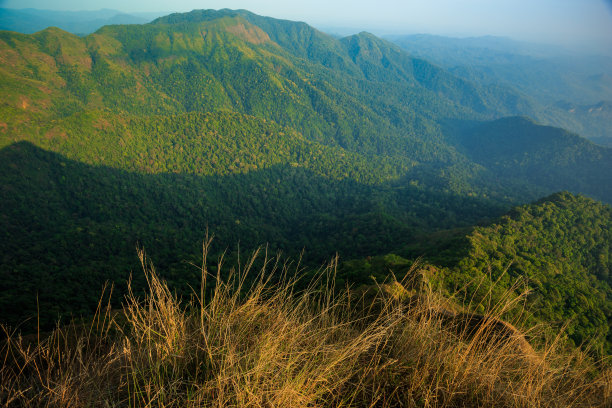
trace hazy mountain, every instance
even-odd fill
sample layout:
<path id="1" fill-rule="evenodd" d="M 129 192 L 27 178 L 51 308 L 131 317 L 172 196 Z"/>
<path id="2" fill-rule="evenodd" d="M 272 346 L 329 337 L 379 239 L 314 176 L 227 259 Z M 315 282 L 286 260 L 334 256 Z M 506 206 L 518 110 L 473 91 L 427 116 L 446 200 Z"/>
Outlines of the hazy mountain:
<path id="1" fill-rule="evenodd" d="M 93 32 L 105 25 L 118 24 L 142 24 L 152 20 L 159 15 L 133 15 L 114 10 L 106 9 L 95 11 L 62 11 L 31 9 L 14 9 L 0 8 L 0 30 L 5 30 L 14 31 L 22 33 L 34 33 L 50 27 L 57 27 L 69 32 L 77 34 L 88 34 Z"/>
<path id="2" fill-rule="evenodd" d="M 612 147 L 612 135 L 610 129 L 610 123 L 612 123 L 612 100 L 608 101 L 601 101 L 595 104 L 587 105 L 579 105 L 574 103 L 562 102 L 557 102 L 556 107 L 566 112 L 568 116 L 573 118 L 581 124 L 586 124 L 583 133 L 588 133 L 602 136 L 590 137 L 590 140 L 604 146 Z"/>
<path id="3" fill-rule="evenodd" d="M 580 115 L 563 108 L 564 105 L 593 105 L 612 102 L 612 57 L 582 54 L 561 49 L 557 47 L 530 44 L 497 37 L 488 37 L 460 39 L 426 35 L 388 37 L 393 41 L 414 56 L 427 59 L 449 70 L 455 75 L 477 83 L 502 85 L 531 97 L 541 108 L 542 115 L 538 118 L 548 124 L 563 127 L 595 140 L 611 137 L 609 124 L 612 119 L 609 115 Z"/>

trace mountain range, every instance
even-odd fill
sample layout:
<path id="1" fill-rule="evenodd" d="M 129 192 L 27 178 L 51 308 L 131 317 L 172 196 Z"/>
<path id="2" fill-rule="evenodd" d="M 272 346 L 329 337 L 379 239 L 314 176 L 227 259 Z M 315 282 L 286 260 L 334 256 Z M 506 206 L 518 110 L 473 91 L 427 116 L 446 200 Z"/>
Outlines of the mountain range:
<path id="1" fill-rule="evenodd" d="M 612 56 L 593 53 L 584 50 L 579 52 L 551 46 L 534 44 L 492 36 L 460 39 L 429 35 L 411 35 L 386 37 L 413 55 L 432 62 L 467 80 L 486 85 L 503 86 L 521 94 L 540 107 L 547 114 L 539 119 L 547 124 L 565 128 L 608 147 L 612 138 L 609 125 L 612 121 L 612 116 L 608 107 L 612 99 Z"/>
<path id="2" fill-rule="evenodd" d="M 106 9 L 95 11 L 66 11 L 44 10 L 30 8 L 24 9 L 16 9 L 0 8 L 0 30 L 7 30 L 30 34 L 51 27 L 57 27 L 69 32 L 80 35 L 90 34 L 105 25 L 120 24 L 141 24 L 146 23 L 163 14 L 161 13 L 144 13 L 128 14 L 116 10 Z"/>
<path id="3" fill-rule="evenodd" d="M 292 257 L 304 252 L 304 264 L 316 265 L 338 253 L 346 259 L 389 253 L 440 252 L 458 230 L 468 235 L 474 225 L 495 227 L 500 217 L 512 209 L 564 189 L 612 204 L 612 150 L 564 129 L 546 125 L 566 115 L 549 109 L 537 98 L 504 83 L 485 82 L 407 52 L 398 45 L 367 33 L 337 39 L 302 23 L 262 17 L 243 10 L 200 10 L 161 17 L 147 24 L 108 25 L 83 38 L 54 27 L 31 34 L 0 31 L 0 172 L 3 210 L 0 219 L 1 254 L 0 266 L 3 320 L 14 325 L 35 314 L 38 297 L 42 325 L 50 327 L 58 316 L 90 314 L 104 281 L 111 280 L 123 294 L 131 271 L 137 268 L 136 245 L 145 246 L 172 286 L 186 294 L 200 275 L 196 265 L 206 231 L 215 235 L 219 254 L 227 247 L 229 257 L 238 257 L 237 242 L 243 251 L 268 242 L 270 250 L 282 249 Z M 597 283 L 583 292 L 603 299 L 604 315 L 575 329 L 574 343 L 579 344 L 592 332 L 604 345 L 610 316 L 609 261 L 605 256 L 596 269 L 585 267 L 583 274 Z M 578 195 L 575 212 L 596 206 L 594 226 L 610 225 L 609 206 Z M 444 237 L 439 245 L 419 243 L 426 237 Z M 457 271 L 448 265 L 448 283 L 457 282 Z M 582 245 L 574 251 L 591 253 L 592 247 Z M 533 274 L 533 269 L 523 268 L 516 276 Z M 573 307 L 577 315 L 586 316 L 585 308 Z M 474 260 L 470 272 L 483 266 Z M 573 194 L 562 197 L 573 204 Z M 477 261 L 476 252 L 465 256 Z"/>

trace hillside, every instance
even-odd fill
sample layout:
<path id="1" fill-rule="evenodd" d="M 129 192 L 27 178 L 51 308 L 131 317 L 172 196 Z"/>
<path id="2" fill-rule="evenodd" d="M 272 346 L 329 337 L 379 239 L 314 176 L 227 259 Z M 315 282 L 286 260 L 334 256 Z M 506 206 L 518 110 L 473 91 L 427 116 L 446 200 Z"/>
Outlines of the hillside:
<path id="1" fill-rule="evenodd" d="M 173 288 L 188 294 L 198 275 L 185 262 L 198 263 L 200 244 L 207 229 L 217 237 L 218 253 L 228 248 L 231 257 L 238 242 L 243 250 L 267 243 L 296 257 L 305 249 L 304 262 L 312 266 L 338 253 L 346 259 L 392 252 L 417 243 L 422 236 L 489 222 L 512 207 L 563 189 L 612 202 L 612 186 L 608 181 L 612 150 L 595 146 L 576 135 L 529 120 L 503 116 L 538 114 L 529 100 L 509 89 L 479 85 L 422 59 L 412 57 L 393 44 L 366 33 L 337 40 L 304 24 L 261 17 L 245 11 L 212 10 L 166 16 L 146 25 L 110 25 L 82 38 L 53 27 L 31 35 L 0 31 L 0 171 L 3 214 L 0 219 L 2 296 L 3 320 L 15 324 L 35 314 L 37 292 L 46 328 L 59 316 L 89 314 L 106 279 L 117 282 L 119 294 L 126 291 L 125 283 L 135 266 L 135 245 L 143 245 L 153 256 Z M 76 290 L 80 298 L 66 296 Z"/>
<path id="2" fill-rule="evenodd" d="M 174 286 L 186 291 L 196 277 L 184 261 L 197 262 L 200 243 L 208 228 L 217 238 L 217 250 L 232 249 L 240 242 L 243 250 L 268 242 L 272 251 L 283 250 L 296 257 L 305 248 L 308 263 L 318 263 L 338 252 L 343 255 L 357 256 L 384 251 L 419 231 L 468 224 L 500 210 L 487 201 L 414 187 L 397 188 L 393 181 L 394 165 L 374 165 L 355 155 L 346 154 L 343 160 L 335 150 L 297 141 L 279 143 L 272 156 L 277 162 L 256 170 L 253 164 L 259 155 L 271 154 L 265 142 L 278 137 L 279 128 L 253 118 L 243 118 L 233 115 L 193 115 L 192 120 L 214 124 L 213 143 L 218 149 L 227 151 L 235 159 L 226 164 L 222 158 L 195 155 L 193 163 L 185 159 L 180 167 L 172 158 L 172 150 L 133 163 L 135 167 L 151 173 L 128 172 L 105 166 L 84 164 L 23 142 L 1 149 L 0 156 L 3 215 L 0 221 L 2 257 L 2 297 L 0 301 L 5 322 L 17 323 L 35 314 L 37 293 L 42 306 L 41 323 L 52 326 L 58 314 L 87 313 L 94 306 L 101 287 L 107 279 L 117 282 L 119 293 L 125 290 L 125 281 L 134 267 L 136 245 L 142 245 L 155 253 L 156 263 L 170 274 L 166 276 Z M 199 138 L 188 144 L 176 144 L 177 148 L 197 153 Z M 233 172 L 213 172 L 215 164 L 240 169 Z M 260 135 L 258 146 L 246 144 L 253 139 L 239 139 L 245 135 Z M 355 173 L 369 176 L 354 176 L 359 182 L 347 177 Z M 219 133 L 224 125 L 234 131 Z M 203 158 L 210 166 L 197 166 Z M 293 164 L 282 163 L 283 156 Z M 179 172 L 168 172 L 167 167 Z"/>
<path id="3" fill-rule="evenodd" d="M 26 116 L 43 111 L 53 116 L 68 116 L 82 110 L 108 108 L 117 113 L 149 114 L 169 114 L 196 111 L 230 110 L 260 117 L 297 129 L 310 139 L 355 150 L 379 153 L 409 154 L 431 160 L 431 150 L 436 150 L 436 160 L 443 156 L 444 148 L 437 141 L 434 119 L 445 112 L 452 117 L 474 111 L 489 115 L 522 112 L 502 101 L 484 99 L 482 90 L 459 80 L 429 64 L 412 60 L 398 50 L 392 55 L 388 50 L 392 45 L 364 35 L 371 47 L 382 47 L 395 64 L 405 72 L 391 73 L 377 60 L 379 75 L 367 79 L 373 69 L 361 60 L 354 62 L 344 44 L 322 34 L 307 26 L 265 19 L 275 29 L 269 34 L 246 19 L 263 19 L 248 13 L 210 11 L 201 16 L 194 12 L 183 16 L 195 21 L 166 24 L 164 18 L 143 26 L 109 26 L 88 37 L 81 39 L 56 29 L 49 29 L 30 37 L 4 33 L 1 55 L 4 63 L 10 63 L 11 69 L 3 72 L 2 90 L 7 96 L 3 117 Z M 308 53 L 291 40 L 292 47 L 286 47 L 295 26 L 303 31 L 296 35 L 308 40 Z M 460 106 L 453 98 L 459 93 L 466 95 L 466 107 Z M 452 93 L 445 95 L 444 89 L 451 89 Z M 424 140 L 422 133 L 432 136 Z M 371 52 L 365 48 L 360 54 Z"/>
<path id="4" fill-rule="evenodd" d="M 425 282 L 474 311 L 490 310 L 516 298 L 512 307 L 496 311 L 511 321 L 519 321 L 526 327 L 541 326 L 555 335 L 561 331 L 570 345 L 586 345 L 594 355 L 609 355 L 612 350 L 612 281 L 611 277 L 612 263 L 609 255 L 612 248 L 612 207 L 584 197 L 562 192 L 547 197 L 530 204 L 514 208 L 506 215 L 486 225 L 457 230 L 443 231 L 423 236 L 414 244 L 398 252 L 402 257 L 393 254 L 343 262 L 338 275 L 342 283 L 349 282 L 361 285 L 387 281 L 391 271 L 397 279 L 412 283 L 415 265 L 420 269 L 417 281 Z M 421 260 L 415 263 L 414 259 L 421 256 Z"/>
<path id="5" fill-rule="evenodd" d="M 231 111 L 259 117 L 296 130 L 309 140 L 359 153 L 392 156 L 410 166 L 417 164 L 436 167 L 471 167 L 469 161 L 446 143 L 440 122 L 452 119 L 489 119 L 510 114 L 535 114 L 526 100 L 515 94 L 493 87 L 481 87 L 457 77 L 425 61 L 413 58 L 392 44 L 365 33 L 339 40 L 325 35 L 304 24 L 276 20 L 241 11 L 197 11 L 165 17 L 147 25 L 108 26 L 85 38 L 79 38 L 56 29 L 49 29 L 31 36 L 3 32 L 0 45 L 0 57 L 4 64 L 0 88 L 6 96 L 0 110 L 4 119 L 2 145 L 25 139 L 38 144 L 49 144 L 41 138 L 44 132 L 65 132 L 53 120 L 60 119 L 78 123 L 84 111 L 109 110 L 114 114 L 143 116 L 180 114 L 191 112 Z M 482 180 L 471 180 L 472 188 L 483 188 Z M 465 171 L 453 171 L 460 177 L 469 177 Z"/>
<path id="6" fill-rule="evenodd" d="M 527 307 L 538 319 L 558 327 L 567 324 L 566 334 L 578 345 L 592 340 L 597 345 L 604 345 L 604 353 L 610 354 L 612 343 L 612 334 L 610 330 L 612 319 L 612 281 L 610 273 L 612 266 L 609 255 L 612 241 L 612 209 L 587 198 L 561 192 L 531 205 L 517 208 L 498 222 L 486 228 L 477 228 L 469 237 L 470 251 L 465 259 L 458 263 L 458 272 L 479 274 L 491 268 L 490 279 L 497 280 L 504 269 L 508 268 L 507 275 L 501 278 L 502 286 L 509 287 L 513 279 L 521 279 L 530 292 L 527 298 Z"/>
<path id="7" fill-rule="evenodd" d="M 609 203 L 612 202 L 612 196 L 608 188 L 612 171 L 612 149 L 599 146 L 562 129 L 539 125 L 526 118 L 511 117 L 472 126 L 468 124 L 460 131 L 448 140 L 473 161 L 485 167 L 500 178 L 516 179 L 554 190 L 562 189 L 585 193 Z"/>
<path id="8" fill-rule="evenodd" d="M 559 102 L 555 105 L 566 113 L 571 117 L 583 124 L 589 130 L 580 133 L 591 135 L 590 140 L 603 146 L 612 147 L 612 136 L 609 130 L 609 124 L 612 123 L 612 91 L 610 91 L 610 98 L 607 100 L 602 100 L 596 103 L 587 105 L 577 105 L 576 103 L 564 102 Z M 608 81 L 612 83 L 612 78 Z"/>
<path id="9" fill-rule="evenodd" d="M 599 55 L 586 50 L 579 52 L 566 50 L 559 47 L 521 42 L 499 37 L 453 38 L 429 35 L 392 36 L 388 38 L 413 56 L 428 60 L 448 70 L 458 77 L 483 85 L 502 87 L 530 98 L 539 111 L 538 121 L 551 125 L 565 128 L 595 141 L 604 141 L 612 137 L 609 126 L 612 120 L 609 110 L 604 107 L 612 101 L 612 58 L 609 54 Z"/>
<path id="10" fill-rule="evenodd" d="M 364 299 L 349 288 L 337 288 L 333 280 L 336 270 L 334 261 L 318 272 L 309 289 L 301 290 L 292 279 L 270 283 L 269 276 L 294 276 L 293 265 L 257 252 L 240 264 L 225 266 L 223 273 L 215 274 L 217 267 L 206 262 L 210 241 L 205 242 L 201 267 L 201 289 L 187 300 L 179 298 L 159 276 L 145 253 L 139 252 L 148 292 L 139 298 L 129 293 L 120 311 L 107 307 L 108 291 L 102 298 L 95 318 L 26 338 L 8 332 L 8 339 L 0 344 L 0 404 L 30 408 L 51 405 L 63 407 L 83 406 L 94 407 L 145 405 L 175 406 L 360 407 L 364 406 L 453 408 L 466 407 L 609 407 L 610 397 L 610 370 L 596 364 L 578 350 L 562 351 L 554 343 L 533 349 L 523 333 L 510 323 L 502 321 L 493 307 L 482 314 L 450 312 L 449 302 L 426 290 L 415 303 L 398 281 L 371 286 L 370 308 L 358 308 Z"/>
<path id="11" fill-rule="evenodd" d="M 426 244 L 406 250 L 403 255 L 411 257 L 415 254 L 424 254 L 425 259 L 443 270 L 440 276 L 431 276 L 451 294 L 459 290 L 465 291 L 463 296 L 476 304 L 494 304 L 504 297 L 504 292 L 517 283 L 515 296 L 527 291 L 525 302 L 518 307 L 526 309 L 530 314 L 531 323 L 542 322 L 559 330 L 564 325 L 564 332 L 577 345 L 589 342 L 596 348 L 603 347 L 603 354 L 610 354 L 612 343 L 611 323 L 612 315 L 611 278 L 612 262 L 609 255 L 612 243 L 612 208 L 588 198 L 563 192 L 549 196 L 531 204 L 514 208 L 506 215 L 488 225 L 475 227 L 471 230 L 451 231 L 443 235 L 436 233 Z"/>

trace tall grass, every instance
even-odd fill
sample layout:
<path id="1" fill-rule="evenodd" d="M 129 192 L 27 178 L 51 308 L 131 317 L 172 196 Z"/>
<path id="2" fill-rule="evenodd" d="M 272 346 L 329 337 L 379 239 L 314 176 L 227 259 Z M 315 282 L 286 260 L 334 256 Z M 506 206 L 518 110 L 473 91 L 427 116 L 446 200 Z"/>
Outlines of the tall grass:
<path id="1" fill-rule="evenodd" d="M 7 341 L 1 346 L 0 405 L 11 407 L 350 407 L 468 407 L 485 406 L 508 407 L 607 407 L 611 401 L 611 370 L 594 370 L 577 351 L 573 354 L 557 354 L 554 343 L 535 355 L 528 355 L 512 336 L 493 336 L 495 316 L 469 331 L 458 314 L 449 314 L 442 298 L 427 290 L 416 301 L 408 302 L 381 289 L 368 307 L 357 307 L 359 301 L 351 291 L 334 288 L 335 261 L 331 262 L 306 290 L 298 290 L 291 265 L 256 251 L 246 263 L 222 276 L 222 258 L 214 275 L 207 268 L 206 257 L 210 241 L 205 242 L 201 285 L 190 300 L 182 302 L 171 292 L 141 251 L 141 261 L 149 286 L 148 296 L 140 299 L 129 292 L 123 311 L 114 312 L 101 301 L 95 319 L 87 326 L 75 324 L 60 328 L 44 338 L 28 341 L 4 328 Z"/>

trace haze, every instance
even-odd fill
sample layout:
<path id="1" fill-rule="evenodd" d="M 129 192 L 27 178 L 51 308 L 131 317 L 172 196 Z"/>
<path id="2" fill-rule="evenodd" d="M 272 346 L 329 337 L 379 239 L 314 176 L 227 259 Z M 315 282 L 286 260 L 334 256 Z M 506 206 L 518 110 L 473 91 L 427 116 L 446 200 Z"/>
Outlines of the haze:
<path id="1" fill-rule="evenodd" d="M 454 36 L 498 35 L 535 42 L 560 44 L 573 47 L 587 43 L 593 48 L 612 51 L 612 0 L 465 0 L 461 1 L 451 0 L 380 0 L 376 1 L 356 0 L 311 0 L 307 2 L 290 2 L 279 0 L 250 1 L 246 0 L 213 0 L 209 1 L 177 0 L 170 2 L 163 0 L 89 0 L 86 4 L 81 0 L 0 0 L 0 6 L 11 8 L 32 8 L 75 11 L 84 9 L 93 10 L 108 8 L 128 12 L 182 12 L 194 9 L 217 9 L 221 8 L 246 9 L 262 15 L 304 21 L 315 26 L 329 28 L 333 27 L 347 31 L 367 30 L 379 34 L 400 34 L 425 33 Z"/>

